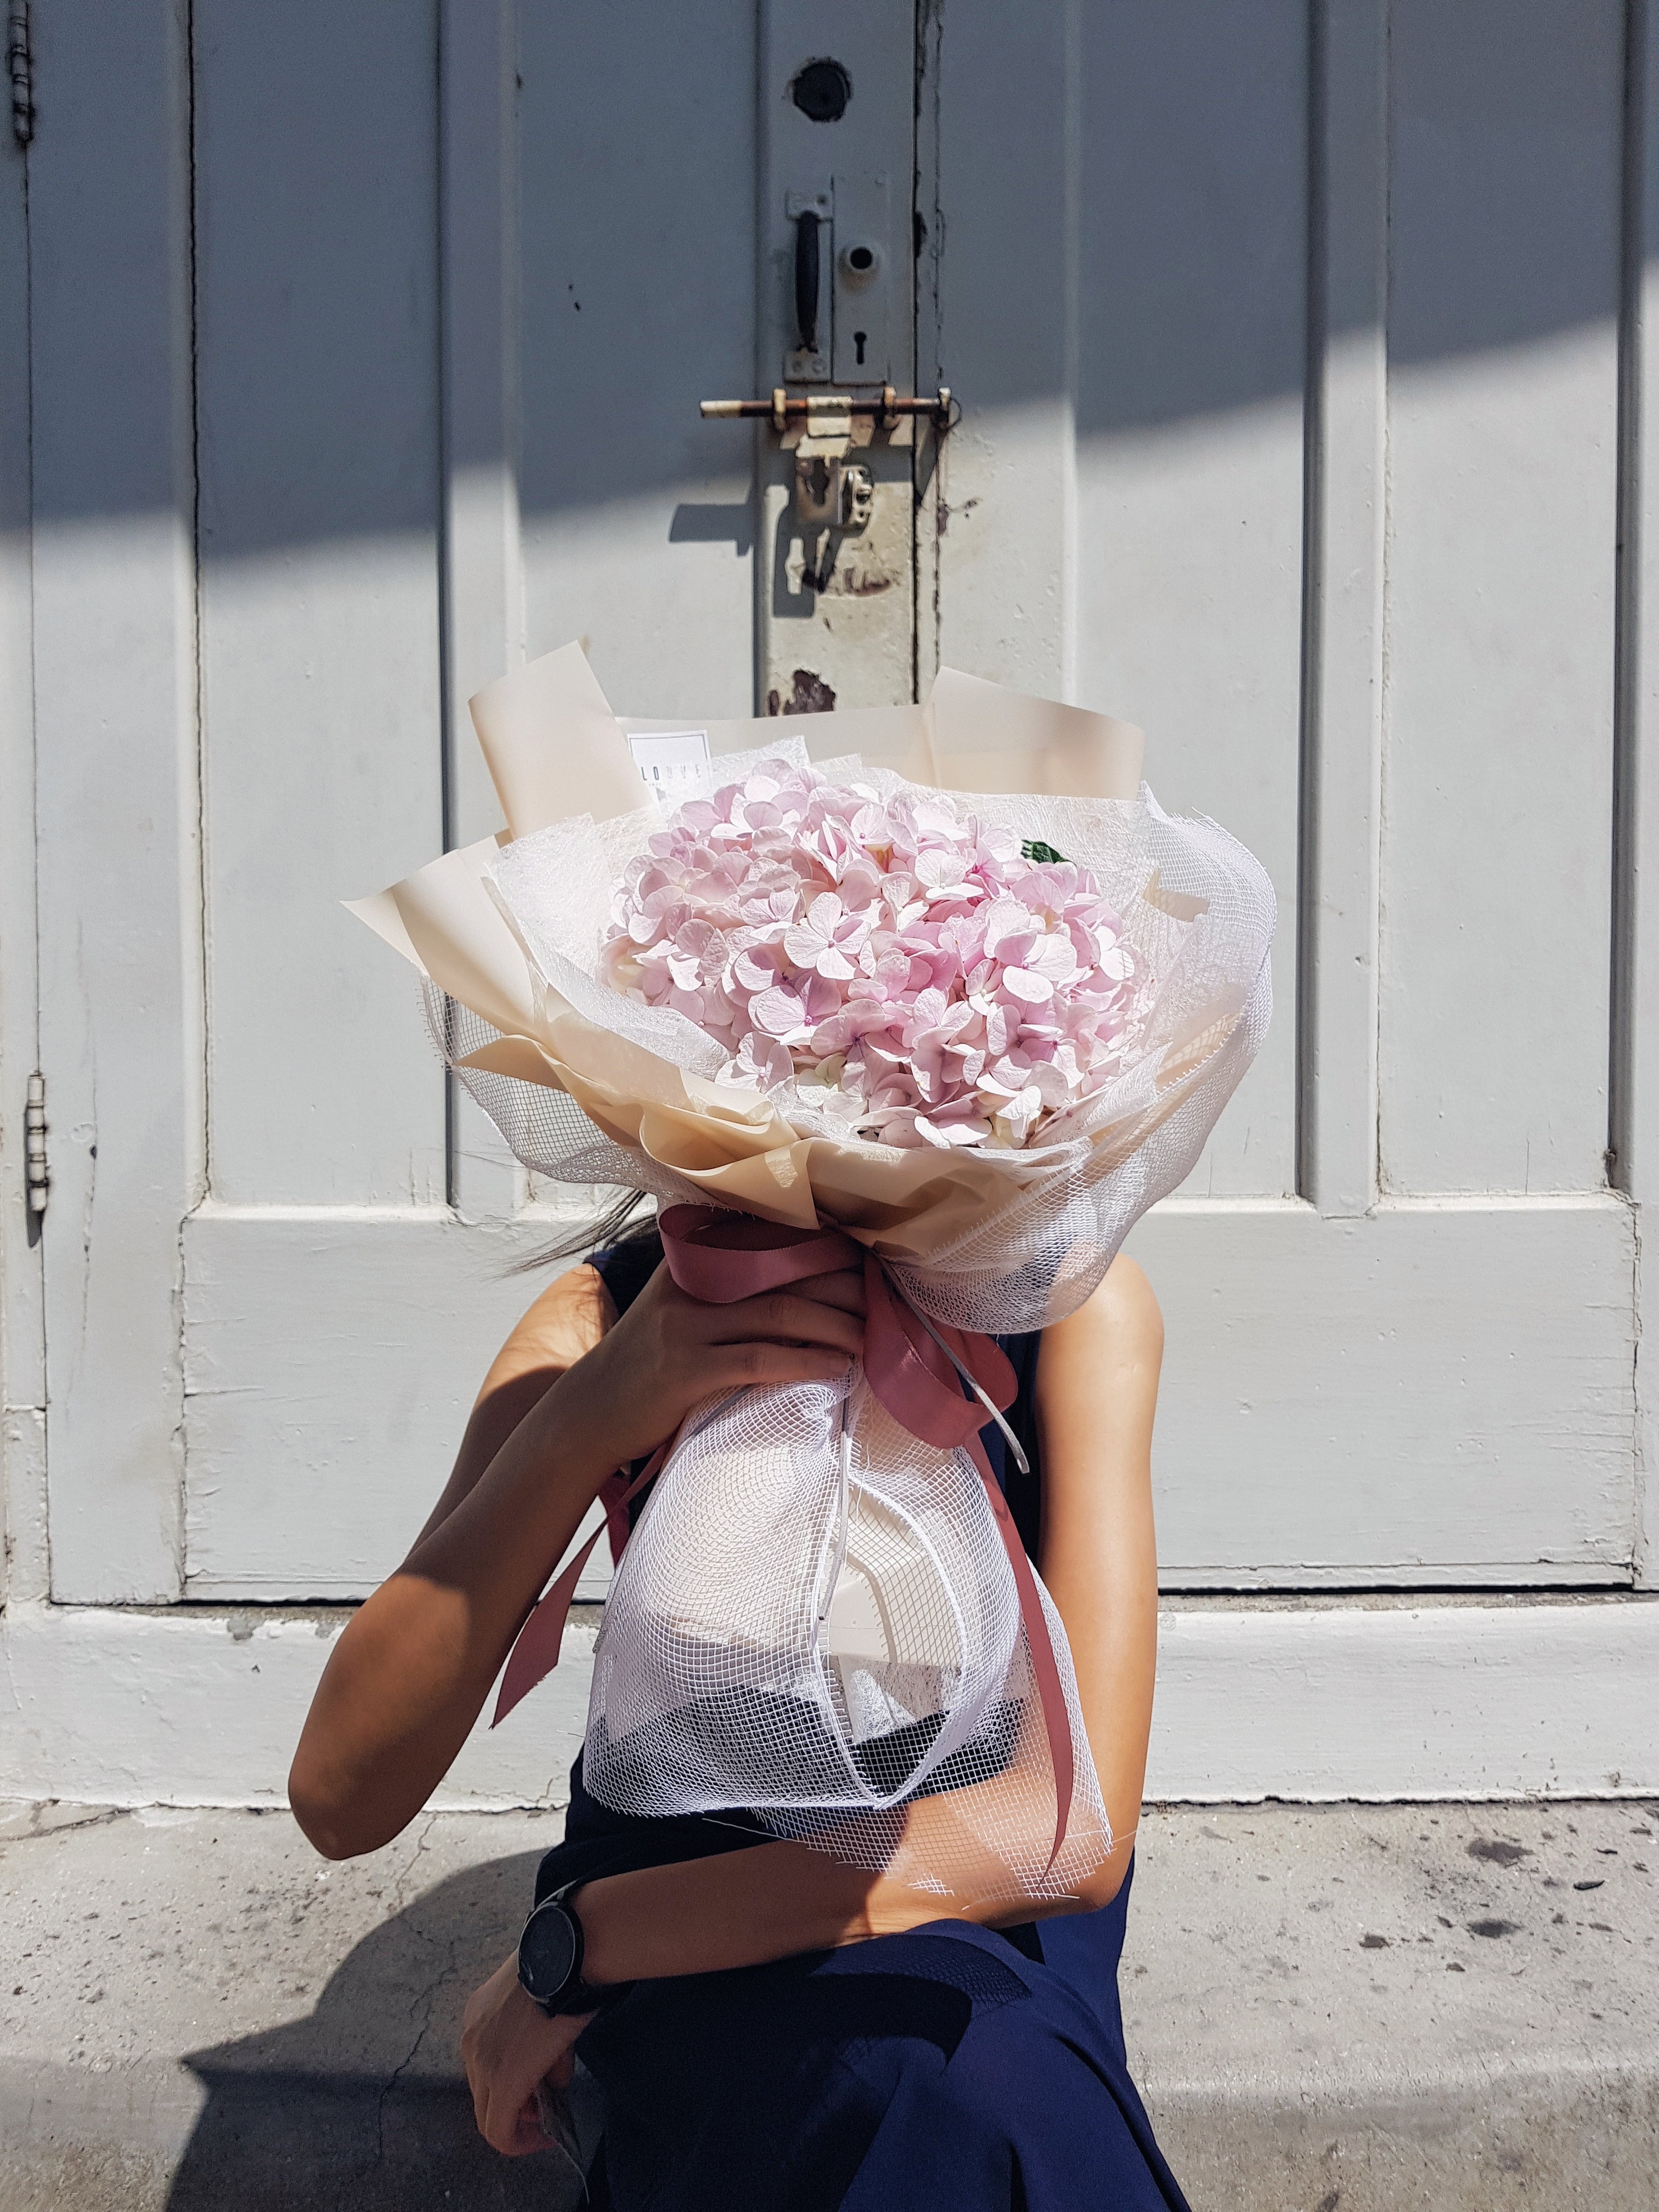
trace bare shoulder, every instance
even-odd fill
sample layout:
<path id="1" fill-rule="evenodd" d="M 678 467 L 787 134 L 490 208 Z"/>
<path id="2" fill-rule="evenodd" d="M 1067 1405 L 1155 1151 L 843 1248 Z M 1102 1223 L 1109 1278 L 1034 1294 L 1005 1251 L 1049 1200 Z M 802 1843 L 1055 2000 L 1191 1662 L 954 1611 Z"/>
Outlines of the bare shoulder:
<path id="1" fill-rule="evenodd" d="M 1086 1305 L 1098 1309 L 1114 1328 L 1134 1331 L 1144 1338 L 1155 1338 L 1161 1344 L 1163 1334 L 1163 1313 L 1150 1280 L 1136 1261 L 1120 1252 Z"/>
<path id="2" fill-rule="evenodd" d="M 573 1360 L 592 1347 L 616 1320 L 615 1307 L 603 1277 L 591 1261 L 568 1267 L 550 1283 L 528 1309 L 519 1327 L 532 1333 L 548 1346 Z"/>
<path id="3" fill-rule="evenodd" d="M 527 1373 L 563 1372 L 578 1361 L 598 1343 L 616 1318 L 615 1309 L 604 1281 L 595 1268 L 586 1263 L 565 1269 L 538 1294 L 513 1328 L 491 1369 L 482 1395 Z"/>
<path id="4" fill-rule="evenodd" d="M 1161 1357 L 1164 1338 L 1163 1315 L 1149 1279 L 1133 1259 L 1120 1252 L 1094 1291 L 1079 1310 L 1044 1334 L 1097 1357 L 1108 1353 L 1115 1359 L 1157 1363 Z"/>
<path id="5" fill-rule="evenodd" d="M 1087 1437 L 1089 1466 L 1098 1466 L 1102 1451 L 1128 1450 L 1144 1471 L 1158 1405 L 1163 1354 L 1163 1321 L 1157 1299 L 1144 1272 L 1130 1259 L 1120 1255 L 1090 1297 L 1073 1314 L 1045 1331 L 1036 1378 L 1036 1407 L 1044 1437 L 1045 1469 L 1051 1447 L 1061 1450 L 1055 1469 L 1063 1468 L 1066 1438 Z"/>

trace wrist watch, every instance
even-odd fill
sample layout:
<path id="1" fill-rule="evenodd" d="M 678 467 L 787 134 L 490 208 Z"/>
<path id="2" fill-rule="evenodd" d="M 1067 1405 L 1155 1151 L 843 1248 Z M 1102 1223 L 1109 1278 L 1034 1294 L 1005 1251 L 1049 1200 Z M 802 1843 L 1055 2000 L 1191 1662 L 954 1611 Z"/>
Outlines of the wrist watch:
<path id="1" fill-rule="evenodd" d="M 533 1909 L 524 1927 L 518 1950 L 518 1973 L 520 1984 L 532 2001 L 549 2017 L 594 2012 L 624 1995 L 632 1984 L 592 1985 L 582 1978 L 585 1948 L 583 1928 L 571 1899 L 582 1883 L 574 1881 L 550 1894 Z"/>

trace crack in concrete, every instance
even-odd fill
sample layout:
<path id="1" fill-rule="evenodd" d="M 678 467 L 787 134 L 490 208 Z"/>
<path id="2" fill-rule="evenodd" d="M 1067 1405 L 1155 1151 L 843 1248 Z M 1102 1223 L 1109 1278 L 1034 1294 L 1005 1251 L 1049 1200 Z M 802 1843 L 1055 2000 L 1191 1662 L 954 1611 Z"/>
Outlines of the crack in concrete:
<path id="1" fill-rule="evenodd" d="M 0 1802 L 0 1846 L 15 1842 L 38 1840 L 58 1835 L 67 1830 L 104 1826 L 121 1816 L 121 1808 L 65 1806 L 55 1800 L 29 1802 L 25 1812 L 15 1808 L 9 1812 L 3 1802 Z"/>
<path id="2" fill-rule="evenodd" d="M 432 2027 L 439 1994 L 455 1963 L 453 1943 L 446 1963 L 424 1978 L 410 2008 L 411 2019 L 419 2018 L 409 2051 L 388 2077 L 378 2097 L 376 2109 L 376 2162 L 386 2163 L 386 2117 L 388 2106 L 400 2082 L 416 2059 Z M 429 1813 L 416 1837 L 414 1849 L 391 1887 L 389 1919 L 403 1912 L 408 1899 L 408 1887 L 428 1847 L 439 1816 Z M 409 1931 L 428 1951 L 437 1948 L 419 1924 L 411 1923 Z"/>

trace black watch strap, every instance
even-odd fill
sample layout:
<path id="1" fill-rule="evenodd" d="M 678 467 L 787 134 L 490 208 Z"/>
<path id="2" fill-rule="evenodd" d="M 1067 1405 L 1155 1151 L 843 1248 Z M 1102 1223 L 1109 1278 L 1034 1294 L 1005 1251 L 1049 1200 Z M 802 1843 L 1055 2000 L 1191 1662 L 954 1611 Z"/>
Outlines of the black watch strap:
<path id="1" fill-rule="evenodd" d="M 583 1883 L 580 1879 L 565 1885 L 537 1905 L 526 1922 L 520 1943 L 518 1966 L 520 1983 L 532 1999 L 550 2017 L 584 2014 L 599 2010 L 625 1995 L 632 1984 L 594 1985 L 584 1979 L 585 1933 L 571 1899 Z M 547 1954 L 566 1966 L 562 1978 L 554 1982 Z"/>

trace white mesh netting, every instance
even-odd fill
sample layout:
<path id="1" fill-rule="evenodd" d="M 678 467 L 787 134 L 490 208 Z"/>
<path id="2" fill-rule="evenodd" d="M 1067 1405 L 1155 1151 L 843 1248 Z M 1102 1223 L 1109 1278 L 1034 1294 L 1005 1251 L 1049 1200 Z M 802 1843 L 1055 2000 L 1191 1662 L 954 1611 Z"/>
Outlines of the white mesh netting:
<path id="1" fill-rule="evenodd" d="M 1012 1570 L 980 1479 L 967 1455 L 921 1444 L 890 1419 L 854 1369 L 849 1383 L 748 1392 L 707 1408 L 670 1457 L 622 1559 L 597 1650 L 584 1766 L 588 1788 L 613 1808 L 647 1816 L 750 1808 L 775 1831 L 933 1890 L 1066 1895 L 1112 1848 L 1062 1624 L 1038 1584 L 1068 1710 L 1076 1778 L 1065 1844 L 1052 1866 L 1056 1781 Z M 1094 872 L 1152 978 L 1137 1050 L 1103 1090 L 1046 1129 L 1038 1147 L 988 1158 L 985 1203 L 922 1258 L 889 1254 L 889 1272 L 918 1310 L 939 1322 L 988 1334 L 1036 1329 L 1061 1319 L 1091 1295 L 1139 1215 L 1183 1179 L 1267 1030 L 1274 896 L 1260 864 L 1215 823 L 1168 817 L 1146 790 L 1136 803 L 952 794 L 960 807 L 1051 845 Z M 586 1018 L 694 1076 L 713 1079 L 725 1061 L 721 1048 L 678 1013 L 621 997 L 592 972 L 617 875 L 659 823 L 653 813 L 604 825 L 568 821 L 504 847 L 493 869 L 494 889 L 545 990 Z M 498 1036 L 487 1022 L 428 984 L 427 1013 L 439 1047 L 523 1163 L 554 1180 L 642 1189 L 665 1203 L 703 1203 L 709 1194 L 596 1127 L 563 1092 L 460 1063 Z M 769 1095 L 797 1134 L 849 1140 L 792 1081 Z"/>
<path id="2" fill-rule="evenodd" d="M 757 1389 L 709 1407 L 673 1454 L 626 1549 L 597 1647 L 583 1778 L 596 1797 L 617 1808 L 657 1816 L 747 1806 L 775 1830 L 878 1871 L 904 1863 L 908 1877 L 939 1891 L 972 1890 L 994 1866 L 1000 1880 L 1031 1894 L 1058 1893 L 1110 1850 L 1110 1835 L 1084 1730 L 1062 1626 L 1047 1609 L 1079 1761 L 1066 1850 L 1051 1871 L 1054 1799 L 1049 1754 L 1012 1572 L 979 1476 L 965 1452 L 929 1447 L 894 1423 L 855 1370 L 847 1382 Z"/>

